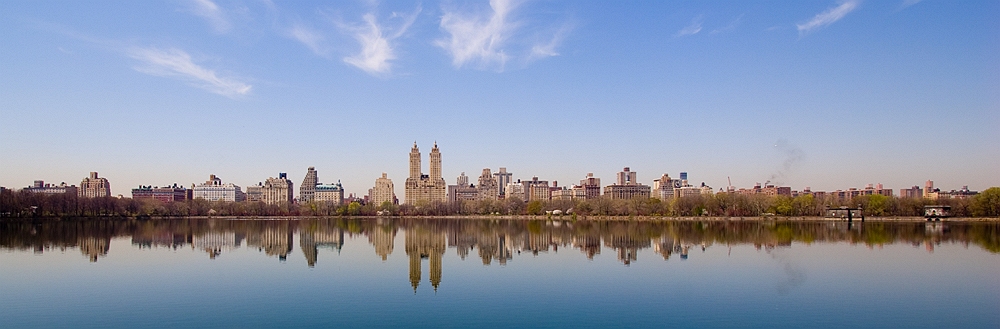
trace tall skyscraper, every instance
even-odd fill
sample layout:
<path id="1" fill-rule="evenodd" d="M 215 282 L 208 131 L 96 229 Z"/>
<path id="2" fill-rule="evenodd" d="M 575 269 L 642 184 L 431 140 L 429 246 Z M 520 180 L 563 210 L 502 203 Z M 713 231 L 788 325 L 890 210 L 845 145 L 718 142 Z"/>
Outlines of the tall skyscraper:
<path id="1" fill-rule="evenodd" d="M 923 197 L 925 198 L 932 199 L 936 199 L 938 198 L 938 194 L 935 188 L 934 189 L 934 184 L 932 180 L 928 180 L 925 182 L 925 186 L 923 192 Z"/>
<path id="2" fill-rule="evenodd" d="M 421 168 L 422 164 L 421 155 L 415 141 L 414 144 L 409 155 L 409 178 L 420 177 L 422 176 L 422 172 Z"/>
<path id="3" fill-rule="evenodd" d="M 916 186 L 912 186 L 911 188 L 907 189 L 900 189 L 900 193 L 899 197 L 902 198 L 919 198 L 923 197 L 923 191 L 920 187 Z"/>
<path id="4" fill-rule="evenodd" d="M 593 173 L 587 173 L 586 178 L 580 181 L 580 186 L 584 189 L 585 193 L 585 199 L 594 199 L 600 197 L 601 193 L 601 182 L 600 178 L 596 178 Z"/>
<path id="5" fill-rule="evenodd" d="M 440 178 L 442 183 L 444 182 L 442 175 L 442 171 L 441 154 L 435 141 L 435 143 L 429 155 L 430 175 L 430 179 Z"/>
<path id="6" fill-rule="evenodd" d="M 672 179 L 666 172 L 658 179 L 654 180 L 652 191 L 652 197 L 662 200 L 668 200 L 673 198 L 676 196 L 675 189 L 683 187 L 681 179 Z"/>
<path id="7" fill-rule="evenodd" d="M 395 199 L 393 182 L 387 178 L 387 173 L 382 173 L 380 178 L 376 179 L 374 188 L 371 191 L 369 197 L 371 203 L 377 207 L 386 202 L 393 204 L 395 203 Z"/>
<path id="8" fill-rule="evenodd" d="M 629 167 L 625 167 L 622 172 L 618 172 L 618 179 L 616 184 L 607 186 L 605 187 L 604 194 L 612 199 L 650 198 L 650 186 L 640 184 L 637 179 L 636 172 L 632 172 Z"/>
<path id="9" fill-rule="evenodd" d="M 516 199 L 524 201 L 526 200 L 525 185 L 519 180 L 507 183 L 505 187 L 505 199 Z"/>
<path id="10" fill-rule="evenodd" d="M 629 185 L 638 184 L 637 179 L 636 172 L 631 172 L 629 167 L 625 167 L 622 172 L 617 173 L 617 185 Z"/>
<path id="11" fill-rule="evenodd" d="M 512 173 L 509 173 L 505 167 L 500 167 L 498 172 L 493 174 L 496 178 L 497 185 L 498 189 L 498 195 L 503 196 L 507 195 L 505 190 L 507 185 L 512 182 Z"/>
<path id="12" fill-rule="evenodd" d="M 405 192 L 406 204 L 416 204 L 419 202 L 446 202 L 447 198 L 445 181 L 441 175 L 441 154 L 436 143 L 429 154 L 430 160 L 430 172 L 428 176 L 421 173 L 421 155 L 415 141 L 410 153 L 410 177 L 406 179 Z"/>
<path id="13" fill-rule="evenodd" d="M 478 195 L 477 199 L 482 200 L 497 200 L 499 192 L 498 183 L 496 179 L 489 168 L 484 168 L 481 175 L 478 180 L 478 186 L 476 187 L 478 191 Z"/>
<path id="14" fill-rule="evenodd" d="M 308 167 L 306 175 L 300 187 L 300 191 L 299 202 L 308 202 L 313 200 L 315 191 L 317 186 L 319 182 L 318 178 L 318 174 L 314 167 Z"/>
<path id="15" fill-rule="evenodd" d="M 468 178 L 463 171 L 456 179 L 456 185 L 449 185 L 447 193 L 448 201 L 450 203 L 454 203 L 462 201 L 473 201 L 477 199 L 478 195 L 478 189 L 473 185 L 469 185 Z"/>
<path id="16" fill-rule="evenodd" d="M 524 194 L 525 198 L 524 201 L 532 201 L 539 200 L 546 201 L 551 199 L 551 192 L 549 182 L 545 180 L 539 180 L 537 176 L 528 181 L 521 182 L 524 187 Z"/>
<path id="17" fill-rule="evenodd" d="M 98 172 L 90 172 L 90 175 L 82 180 L 79 190 L 77 188 L 78 197 L 104 197 L 111 196 L 110 186 L 109 182 L 106 178 L 98 177 Z"/>

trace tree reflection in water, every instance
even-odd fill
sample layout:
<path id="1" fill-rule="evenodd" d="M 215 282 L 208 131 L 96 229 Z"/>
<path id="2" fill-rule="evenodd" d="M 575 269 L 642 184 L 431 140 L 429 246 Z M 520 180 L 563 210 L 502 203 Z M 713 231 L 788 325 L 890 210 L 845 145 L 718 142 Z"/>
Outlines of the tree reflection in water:
<path id="1" fill-rule="evenodd" d="M 135 248 L 188 248 L 205 251 L 211 259 L 244 245 L 284 261 L 293 250 L 294 234 L 298 235 L 300 249 L 310 267 L 315 266 L 320 249 L 339 253 L 347 238 L 364 237 L 373 248 L 373 256 L 385 261 L 393 251 L 397 232 L 404 231 L 405 252 L 410 262 L 410 281 L 415 291 L 421 280 L 421 267 L 425 259 L 429 264 L 429 280 L 436 290 L 441 280 L 441 259 L 450 247 L 463 261 L 475 251 L 484 265 L 505 265 L 521 253 L 535 255 L 564 248 L 575 248 L 590 260 L 605 248 L 613 250 L 618 260 L 627 265 L 638 260 L 639 251 L 650 248 L 666 261 L 677 254 L 685 260 L 692 248 L 706 249 L 718 245 L 753 245 L 758 249 L 770 250 L 798 243 L 830 242 L 864 245 L 872 248 L 892 244 L 908 244 L 932 251 L 941 243 L 973 244 L 993 253 L 1000 253 L 1000 223 L 978 222 L 879 222 L 849 223 L 841 221 L 816 222 L 794 221 L 663 221 L 656 222 L 622 221 L 496 220 L 387 218 L 369 219 L 235 220 L 193 218 L 166 220 L 118 220 L 66 219 L 58 221 L 0 221 L 0 249 L 41 253 L 54 249 L 77 248 L 92 263 L 108 254 L 111 238 L 130 238 Z"/>

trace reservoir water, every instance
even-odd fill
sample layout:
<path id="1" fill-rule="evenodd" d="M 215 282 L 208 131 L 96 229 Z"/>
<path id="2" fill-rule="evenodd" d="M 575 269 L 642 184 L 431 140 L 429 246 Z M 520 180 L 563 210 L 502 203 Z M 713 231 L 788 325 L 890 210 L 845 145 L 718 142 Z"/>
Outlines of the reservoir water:
<path id="1" fill-rule="evenodd" d="M 169 220 L 61 220 L 0 222 L 0 328 L 240 327 L 798 327 L 1000 328 L 1000 222 L 896 222 L 676 221 L 648 222 L 551 220 L 373 219 L 234 220 L 197 218 Z"/>

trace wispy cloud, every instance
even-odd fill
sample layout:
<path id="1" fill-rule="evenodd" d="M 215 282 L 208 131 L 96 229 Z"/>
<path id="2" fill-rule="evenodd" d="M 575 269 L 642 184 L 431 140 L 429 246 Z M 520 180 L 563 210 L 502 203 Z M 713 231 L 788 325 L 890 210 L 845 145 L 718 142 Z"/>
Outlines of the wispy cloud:
<path id="1" fill-rule="evenodd" d="M 555 29 L 556 25 L 532 25 L 514 18 L 514 13 L 519 10 L 523 2 L 519 0 L 491 0 L 488 8 L 477 8 L 481 10 L 467 10 L 443 6 L 440 27 L 447 36 L 434 42 L 451 56 L 453 67 L 458 68 L 470 65 L 480 69 L 503 71 L 509 61 L 517 59 L 523 63 L 528 63 L 540 59 L 559 55 L 558 48 L 572 28 L 571 24 L 564 22 L 560 28 Z M 532 43 L 529 38 L 544 40 Z M 539 34 L 547 37 L 538 38 Z"/>
<path id="2" fill-rule="evenodd" d="M 728 25 L 723 27 L 717 28 L 711 31 L 710 34 L 715 34 L 728 32 L 733 30 L 737 27 L 742 23 L 742 18 L 745 16 L 742 14 L 739 16 L 734 20 L 732 21 Z"/>
<path id="3" fill-rule="evenodd" d="M 208 22 L 217 33 L 224 33 L 229 31 L 233 27 L 217 4 L 210 0 L 189 0 L 189 8 L 192 14 L 202 17 Z"/>
<path id="4" fill-rule="evenodd" d="M 346 63 L 353 65 L 369 73 L 387 73 L 391 68 L 389 61 L 396 58 L 390 45 L 388 40 L 384 35 L 373 14 L 367 14 L 363 17 L 366 24 L 365 28 L 360 29 L 354 36 L 361 46 L 361 51 L 353 56 L 343 58 Z"/>
<path id="5" fill-rule="evenodd" d="M 820 13 L 815 16 L 807 22 L 802 24 L 796 24 L 798 30 L 800 35 L 807 33 L 816 28 L 827 26 L 841 19 L 849 13 L 855 10 L 860 3 L 860 0 L 846 0 L 848 1 L 843 1 L 838 5 Z"/>
<path id="6" fill-rule="evenodd" d="M 900 9 L 903 9 L 916 4 L 922 1 L 923 0 L 903 0 L 900 6 Z"/>
<path id="7" fill-rule="evenodd" d="M 321 56 L 325 56 L 328 54 L 328 50 L 325 44 L 325 37 L 319 32 L 300 24 L 296 24 L 288 31 L 288 35 L 292 38 L 302 43 L 317 55 Z"/>
<path id="8" fill-rule="evenodd" d="M 558 56 L 560 55 L 556 49 L 562 42 L 565 37 L 572 28 L 569 24 L 566 24 L 556 32 L 548 42 L 536 44 L 532 46 L 531 52 L 526 61 L 534 61 L 542 58 Z"/>
<path id="9" fill-rule="evenodd" d="M 445 9 L 439 26 L 451 36 L 447 39 L 442 39 L 435 42 L 438 46 L 444 48 L 452 57 L 452 63 L 457 69 L 470 62 L 476 62 L 483 68 L 496 67 L 501 71 L 509 58 L 503 49 L 507 40 L 516 28 L 517 24 L 508 21 L 508 16 L 517 7 L 518 3 L 508 0 L 490 0 L 490 13 L 466 13 Z"/>
<path id="10" fill-rule="evenodd" d="M 397 58 L 392 42 L 403 35 L 415 21 L 422 9 L 419 5 L 412 14 L 405 14 L 393 13 L 391 18 L 399 18 L 403 20 L 401 25 L 396 28 L 392 34 L 388 28 L 379 24 L 374 13 L 365 14 L 363 18 L 365 25 L 346 28 L 361 46 L 360 52 L 352 56 L 343 58 L 344 62 L 359 68 L 371 74 L 379 75 L 391 72 L 391 61 Z"/>
<path id="11" fill-rule="evenodd" d="M 699 15 L 692 20 L 691 24 L 685 27 L 676 33 L 674 37 L 681 37 L 693 35 L 699 33 L 702 29 L 702 16 Z"/>
<path id="12" fill-rule="evenodd" d="M 141 62 L 139 66 L 134 66 L 134 70 L 147 74 L 156 76 L 177 78 L 186 81 L 191 85 L 223 96 L 234 97 L 248 94 L 253 86 L 233 79 L 225 77 L 219 77 L 213 70 L 207 69 L 194 63 L 190 55 L 182 50 L 173 48 L 169 49 L 145 48 L 131 48 L 127 50 L 128 56 Z"/>

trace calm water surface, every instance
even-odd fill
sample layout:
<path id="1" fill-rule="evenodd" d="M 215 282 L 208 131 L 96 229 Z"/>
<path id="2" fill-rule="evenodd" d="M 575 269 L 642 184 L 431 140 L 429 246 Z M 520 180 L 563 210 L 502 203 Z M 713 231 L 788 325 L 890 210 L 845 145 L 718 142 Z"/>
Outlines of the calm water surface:
<path id="1" fill-rule="evenodd" d="M 77 328 L 138 327 L 648 327 L 821 327 L 1000 328 L 1000 227 L 997 223 L 755 222 L 641 222 L 434 220 L 348 220 L 344 219 L 279 221 L 185 219 L 181 220 L 120 221 L 73 220 L 0 222 L 0 328 L 68 327 Z"/>

